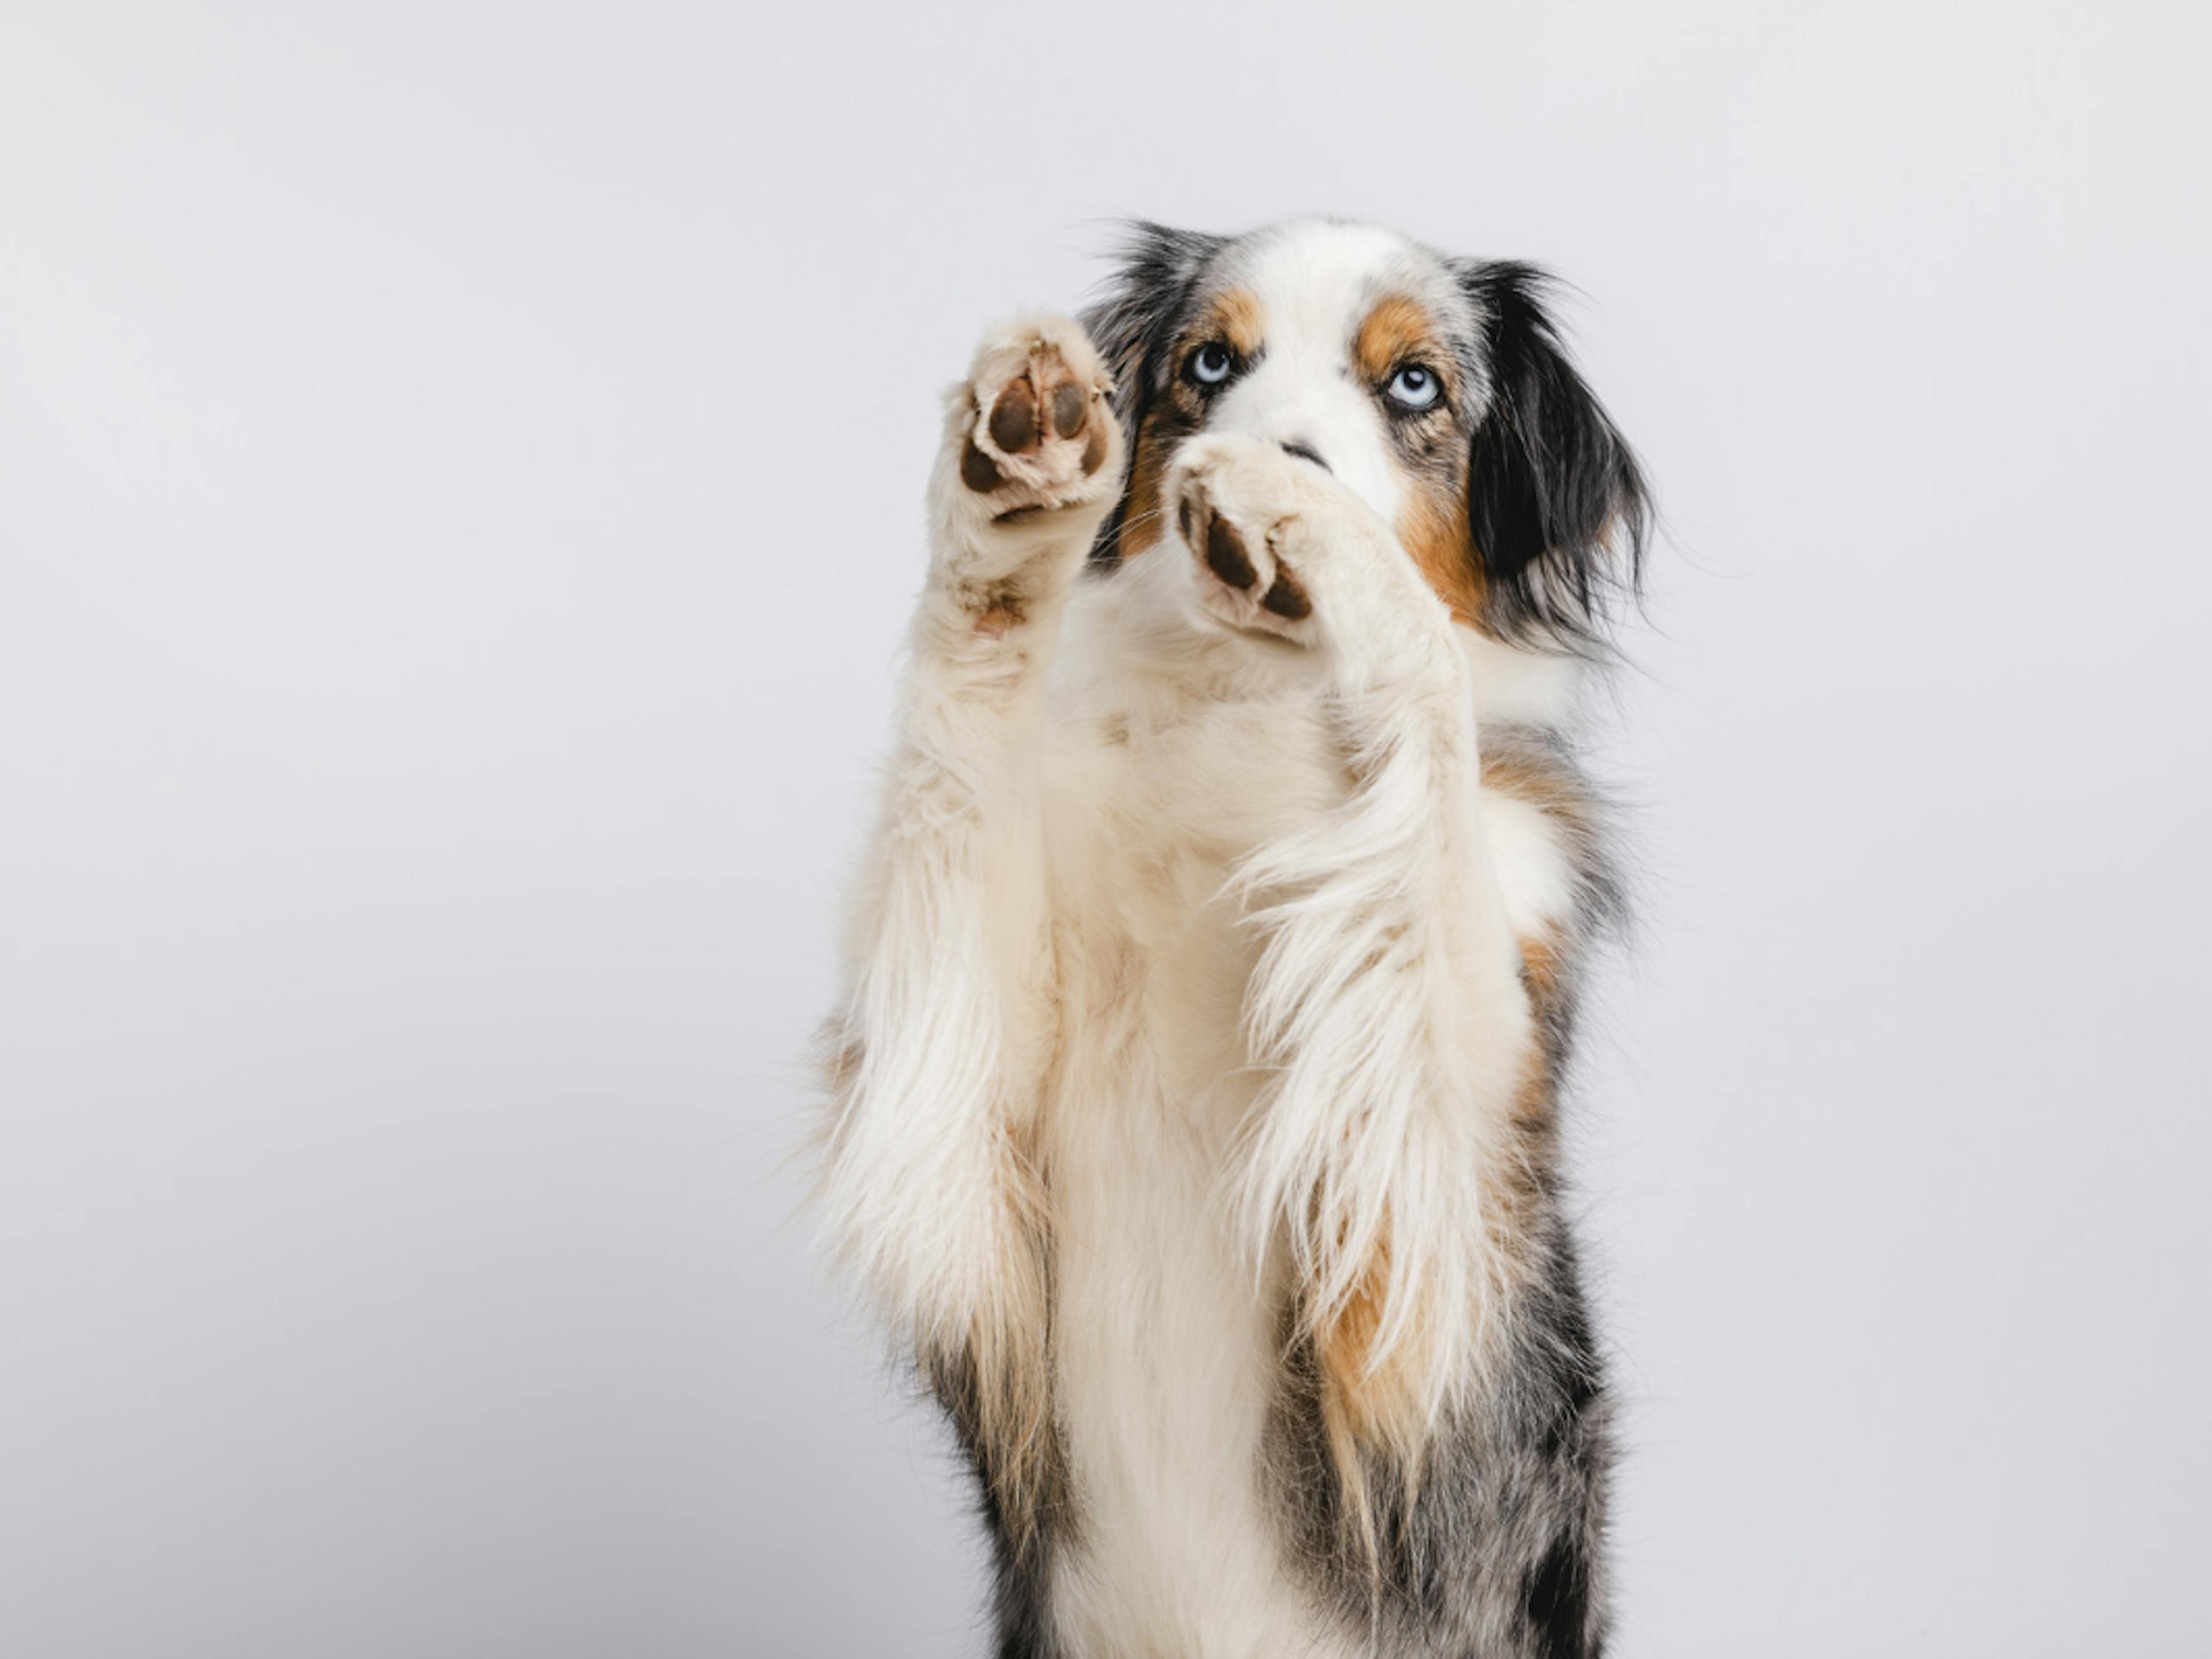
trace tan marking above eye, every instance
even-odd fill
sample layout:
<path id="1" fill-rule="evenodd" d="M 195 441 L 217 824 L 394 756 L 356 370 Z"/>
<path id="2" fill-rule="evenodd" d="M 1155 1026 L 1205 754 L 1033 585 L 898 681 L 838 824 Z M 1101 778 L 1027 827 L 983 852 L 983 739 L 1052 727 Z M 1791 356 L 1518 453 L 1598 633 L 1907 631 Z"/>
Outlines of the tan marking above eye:
<path id="1" fill-rule="evenodd" d="M 1229 344 L 1240 360 L 1248 362 L 1259 356 L 1265 342 L 1265 313 L 1260 300 L 1248 289 L 1235 289 L 1224 291 L 1211 301 L 1202 315 L 1194 339 L 1217 338 Z"/>
<path id="2" fill-rule="evenodd" d="M 1362 378 L 1371 386 L 1382 386 L 1399 367 L 1415 361 L 1442 378 L 1448 353 L 1426 308 L 1406 295 L 1393 295 L 1378 301 L 1362 321 L 1353 340 L 1353 357 Z"/>

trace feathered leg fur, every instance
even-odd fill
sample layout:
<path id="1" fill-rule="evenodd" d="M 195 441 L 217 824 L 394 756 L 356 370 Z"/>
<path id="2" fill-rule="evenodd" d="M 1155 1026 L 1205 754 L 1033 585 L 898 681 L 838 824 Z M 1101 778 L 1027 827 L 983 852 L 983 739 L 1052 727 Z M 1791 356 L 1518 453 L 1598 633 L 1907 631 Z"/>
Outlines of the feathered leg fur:
<path id="1" fill-rule="evenodd" d="M 1601 1644 L 1606 1616 L 1598 1568 L 1607 1452 L 1603 1399 L 1571 1249 L 1553 1214 L 1555 1054 L 1543 1038 L 1558 988 L 1531 973 L 1504 896 L 1480 793 L 1484 776 L 1468 664 L 1445 608 L 1381 521 L 1319 468 L 1262 443 L 1210 436 L 1188 443 L 1170 481 L 1206 609 L 1235 625 L 1279 635 L 1308 651 L 1347 784 L 1341 804 L 1247 857 L 1231 882 L 1266 941 L 1246 1001 L 1253 1056 L 1274 1074 L 1255 1113 L 1242 1194 L 1255 1248 L 1285 1238 L 1298 1293 L 1286 1320 L 1291 1382 L 1279 1405 L 1273 1438 L 1292 1526 L 1347 1620 L 1366 1623 L 1376 1652 L 1586 1659 Z"/>
<path id="2" fill-rule="evenodd" d="M 1053 974 L 1040 816 L 1044 671 L 1073 577 L 1119 485 L 1122 449 L 1102 367 L 1079 329 L 1060 319 L 1019 320 L 986 339 L 967 380 L 949 392 L 944 442 L 930 488 L 932 559 L 910 639 L 903 722 L 848 945 L 848 994 L 828 1033 L 835 1100 L 822 1168 L 822 1200 L 830 1228 L 951 1416 L 981 1476 L 982 1499 L 1003 1554 L 1005 1621 L 1042 1628 L 1032 1600 L 1052 1523 L 1065 1510 L 1050 1401 L 1051 1237 L 1038 1156 L 1036 1117 L 1053 1054 Z"/>

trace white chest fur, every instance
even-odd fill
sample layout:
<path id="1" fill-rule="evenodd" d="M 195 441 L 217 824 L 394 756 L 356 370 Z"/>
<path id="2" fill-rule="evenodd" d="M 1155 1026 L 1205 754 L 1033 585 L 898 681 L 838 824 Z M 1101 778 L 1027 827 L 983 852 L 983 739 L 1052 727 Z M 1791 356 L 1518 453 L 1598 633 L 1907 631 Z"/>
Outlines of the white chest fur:
<path id="1" fill-rule="evenodd" d="M 1055 945 L 1063 1000 L 1062 1062 L 1044 1126 L 1056 1245 L 1055 1394 L 1080 1516 L 1075 1547 L 1058 1565 L 1054 1600 L 1064 1636 L 1076 1653 L 1239 1659 L 1328 1653 L 1279 1559 L 1261 1484 L 1261 1431 L 1277 1382 L 1276 1265 L 1257 1261 L 1232 1220 L 1235 1139 L 1257 1090 L 1239 1031 L 1240 998 L 1254 952 L 1218 893 L 1237 832 L 1269 802 L 1202 787 L 1201 780 L 1232 776 L 1252 735 L 1235 710 L 1218 710 L 1179 728 L 1089 755 L 1048 798 L 1060 911 Z"/>
<path id="2" fill-rule="evenodd" d="M 1115 579 L 1132 590 L 1075 610 L 1065 647 L 1072 669 L 1047 735 L 1046 833 L 1051 872 L 1060 1053 L 1042 1126 L 1056 1255 L 1054 1394 L 1079 1511 L 1075 1542 L 1056 1565 L 1053 1601 L 1063 1638 L 1079 1656 L 1172 1655 L 1180 1659 L 1318 1659 L 1352 1650 L 1297 1587 L 1262 1482 L 1261 1434 L 1279 1382 L 1283 1262 L 1258 1260 L 1234 1212 L 1240 1139 L 1261 1085 L 1243 1036 L 1243 1000 L 1258 946 L 1221 887 L 1238 858 L 1341 801 L 1347 783 L 1316 702 L 1291 682 L 1211 680 L 1212 663 L 1183 641 L 1172 664 L 1146 659 L 1143 578 L 1133 569 Z M 1509 915 L 1534 926 L 1566 901 L 1565 862 L 1539 813 L 1504 799 L 1488 800 Z M 1523 706 L 1542 699 L 1508 685 Z"/>

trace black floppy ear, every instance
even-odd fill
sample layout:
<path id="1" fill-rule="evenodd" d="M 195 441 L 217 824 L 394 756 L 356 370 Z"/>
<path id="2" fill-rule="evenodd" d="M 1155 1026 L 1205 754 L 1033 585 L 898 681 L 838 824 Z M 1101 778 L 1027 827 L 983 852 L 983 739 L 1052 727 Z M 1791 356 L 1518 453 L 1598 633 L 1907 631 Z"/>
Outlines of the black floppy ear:
<path id="1" fill-rule="evenodd" d="M 1462 285 L 1477 307 L 1487 349 L 1490 390 L 1487 405 L 1473 438 L 1468 486 L 1469 526 L 1486 580 L 1486 620 L 1505 638 L 1543 637 L 1558 645 L 1588 648 L 1602 643 L 1619 599 L 1637 594 L 1652 514 L 1649 494 L 1633 453 L 1565 355 L 1543 302 L 1549 280 L 1533 266 L 1485 261 L 1460 267 Z"/>
<path id="2" fill-rule="evenodd" d="M 1115 270 L 1095 303 L 1084 309 L 1080 318 L 1115 381 L 1114 403 L 1133 459 L 1146 415 L 1172 369 L 1166 358 L 1186 319 L 1207 263 L 1229 239 L 1217 235 L 1181 230 L 1138 220 L 1127 225 Z M 1117 562 L 1121 533 L 1129 505 L 1126 493 L 1104 523 L 1092 550 L 1092 560 L 1109 565 Z"/>

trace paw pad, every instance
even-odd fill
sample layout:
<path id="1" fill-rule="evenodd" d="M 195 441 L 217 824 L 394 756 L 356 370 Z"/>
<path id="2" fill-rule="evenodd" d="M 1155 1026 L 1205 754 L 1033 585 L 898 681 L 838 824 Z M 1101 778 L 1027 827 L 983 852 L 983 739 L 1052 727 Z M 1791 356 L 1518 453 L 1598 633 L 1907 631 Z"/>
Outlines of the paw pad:
<path id="1" fill-rule="evenodd" d="M 1099 473 L 1110 453 L 1113 416 L 1106 404 L 1104 380 L 1085 342 L 1060 342 L 1042 334 L 1018 345 L 1009 345 L 980 364 L 969 393 L 977 417 L 964 442 L 960 459 L 961 480 L 972 492 L 994 495 L 1013 485 L 1022 486 L 1008 511 L 1060 504 L 1091 494 L 1081 486 Z"/>
<path id="2" fill-rule="evenodd" d="M 1199 490 L 1184 495 L 1178 507 L 1178 523 L 1187 546 L 1201 556 L 1209 571 L 1225 586 L 1246 595 L 1261 582 L 1261 573 L 1240 530 Z M 1301 621 L 1312 614 L 1311 600 L 1295 571 L 1278 556 L 1267 560 L 1273 569 L 1263 590 L 1256 598 L 1261 607 L 1287 621 Z"/>

